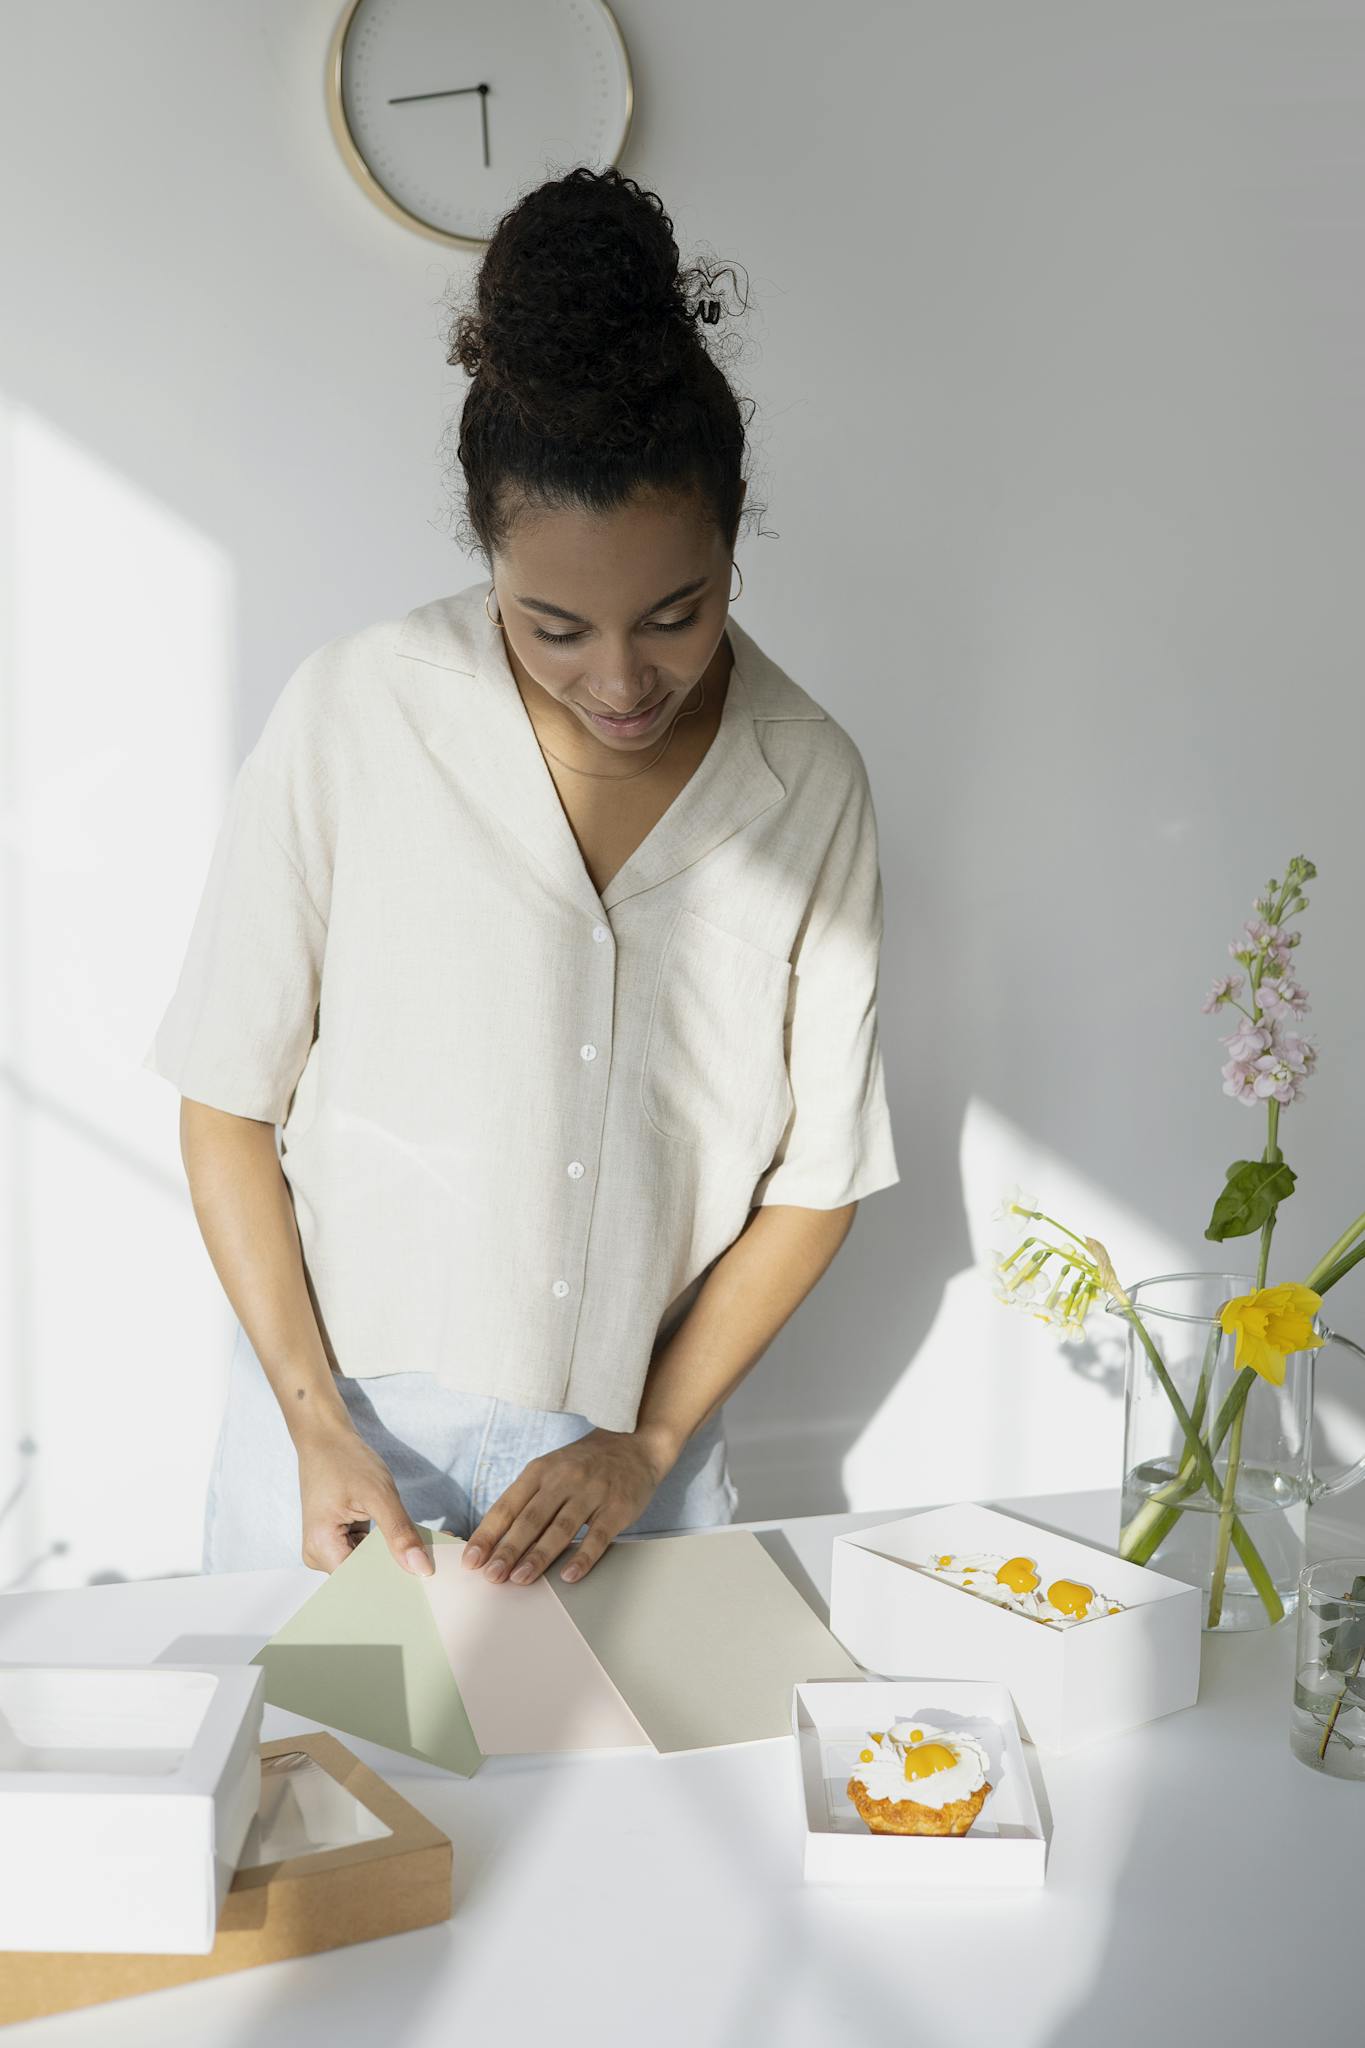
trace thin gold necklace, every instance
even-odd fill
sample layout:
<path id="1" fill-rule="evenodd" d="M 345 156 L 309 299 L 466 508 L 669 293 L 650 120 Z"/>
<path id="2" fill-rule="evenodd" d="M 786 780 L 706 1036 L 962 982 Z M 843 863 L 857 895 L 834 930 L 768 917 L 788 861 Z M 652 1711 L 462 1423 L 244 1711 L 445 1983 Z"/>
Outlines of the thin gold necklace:
<path id="1" fill-rule="evenodd" d="M 670 744 L 677 726 L 684 717 L 695 716 L 704 706 L 706 700 L 704 678 L 699 681 L 703 697 L 692 711 L 679 711 L 672 722 L 667 736 L 659 752 L 641 767 L 624 775 L 611 771 L 593 771 L 563 759 L 545 745 L 532 719 L 532 728 L 542 752 L 558 764 L 578 774 L 595 779 L 620 780 L 633 779 L 655 765 Z"/>

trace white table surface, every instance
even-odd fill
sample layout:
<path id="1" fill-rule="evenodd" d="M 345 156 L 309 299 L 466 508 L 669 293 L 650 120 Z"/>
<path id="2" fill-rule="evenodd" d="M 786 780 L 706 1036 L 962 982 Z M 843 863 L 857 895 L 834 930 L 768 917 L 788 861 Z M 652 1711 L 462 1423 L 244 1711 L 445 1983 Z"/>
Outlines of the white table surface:
<path id="1" fill-rule="evenodd" d="M 454 2048 L 486 2043 L 705 2048 L 1183 2048 L 1302 2040 L 1342 2048 L 1365 2039 L 1361 1890 L 1365 1867 L 1365 1787 L 1320 1778 L 1290 1756 L 1286 1732 L 1294 1625 L 1206 1643 L 1198 1706 L 1064 1756 L 1025 1751 L 1042 1777 L 1054 1832 L 1044 1888 L 1003 1894 L 851 1893 L 802 1881 L 802 1824 L 790 1738 L 703 1754 L 490 1760 L 467 1782 L 344 1737 L 453 1839 L 455 1913 L 445 1925 L 5 2029 L 4 2045 L 125 2044 L 135 2048 L 297 2048 L 317 2041 L 361 2048 Z M 304 1599 L 320 1576 L 302 1568 L 0 1596 L 0 1662 L 246 1661 Z M 750 1524 L 824 1617 L 832 1536 L 909 1509 Z M 1090 1494 L 996 1503 L 1065 1532 L 1112 1543 L 1115 1496 Z M 264 1739 L 315 1725 L 267 1707 Z M 1359 1547 L 1317 1530 L 1314 1551 Z"/>

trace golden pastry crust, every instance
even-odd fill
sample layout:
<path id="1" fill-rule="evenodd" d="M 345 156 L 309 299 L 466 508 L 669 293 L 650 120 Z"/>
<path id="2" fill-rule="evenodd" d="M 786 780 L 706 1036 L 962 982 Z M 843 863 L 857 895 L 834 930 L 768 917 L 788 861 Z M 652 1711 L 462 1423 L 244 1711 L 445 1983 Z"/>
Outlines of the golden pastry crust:
<path id="1" fill-rule="evenodd" d="M 930 1807 L 911 1800 L 872 1799 L 862 1781 L 852 1776 L 847 1785 L 847 1792 L 859 1815 L 871 1831 L 884 1834 L 941 1836 L 962 1836 L 970 1829 L 992 1788 L 985 1782 L 968 1797 L 949 1802 L 941 1808 Z"/>

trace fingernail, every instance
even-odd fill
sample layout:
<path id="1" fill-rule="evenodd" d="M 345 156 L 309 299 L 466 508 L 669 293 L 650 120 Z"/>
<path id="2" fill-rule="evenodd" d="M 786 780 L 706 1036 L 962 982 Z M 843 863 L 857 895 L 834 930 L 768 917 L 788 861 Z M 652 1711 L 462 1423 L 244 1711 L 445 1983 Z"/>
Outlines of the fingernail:
<path id="1" fill-rule="evenodd" d="M 495 1558 L 488 1566 L 486 1572 L 487 1578 L 492 1581 L 499 1581 L 505 1578 L 507 1574 L 507 1567 L 503 1560 Z"/>
<path id="2" fill-rule="evenodd" d="M 571 1564 L 565 1568 L 560 1577 L 566 1581 L 574 1581 L 582 1576 L 582 1568 L 576 1564 Z"/>
<path id="3" fill-rule="evenodd" d="M 418 1575 L 430 1575 L 434 1570 L 434 1566 L 423 1546 L 416 1545 L 409 1548 L 405 1554 L 405 1561 L 408 1568 Z"/>
<path id="4" fill-rule="evenodd" d="M 479 1545 L 468 1545 L 463 1554 L 463 1562 L 472 1568 L 479 1566 L 484 1562 L 485 1552 Z"/>
<path id="5" fill-rule="evenodd" d="M 511 1575 L 512 1583 L 523 1584 L 529 1582 L 535 1573 L 532 1566 L 523 1563 L 518 1565 Z"/>

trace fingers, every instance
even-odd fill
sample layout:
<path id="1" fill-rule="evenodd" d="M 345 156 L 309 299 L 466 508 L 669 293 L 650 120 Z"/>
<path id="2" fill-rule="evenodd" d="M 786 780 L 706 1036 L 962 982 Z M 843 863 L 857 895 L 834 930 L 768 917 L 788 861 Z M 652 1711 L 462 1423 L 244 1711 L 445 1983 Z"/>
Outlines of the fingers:
<path id="1" fill-rule="evenodd" d="M 536 1462 L 532 1461 L 490 1507 L 481 1521 L 473 1531 L 462 1555 L 463 1564 L 473 1569 L 480 1567 L 504 1536 L 514 1521 L 538 1492 L 540 1483 Z"/>
<path id="2" fill-rule="evenodd" d="M 311 1568 L 331 1573 L 349 1556 L 352 1546 L 350 1531 L 347 1524 L 334 1520 L 325 1524 L 317 1526 L 306 1534 L 302 1549 L 302 1562 Z"/>
<path id="3" fill-rule="evenodd" d="M 599 1515 L 589 1525 L 588 1533 L 560 1575 L 564 1581 L 573 1582 L 585 1576 L 599 1560 L 625 1525 L 610 1517 Z"/>
<path id="4" fill-rule="evenodd" d="M 362 1519 L 342 1521 L 336 1515 L 306 1531 L 302 1554 L 304 1564 L 330 1573 L 343 1563 L 367 1532 L 367 1520 L 372 1519 L 382 1533 L 393 1557 L 403 1568 L 419 1576 L 433 1575 L 434 1562 L 421 1534 L 404 1511 L 396 1493 L 376 1499 Z"/>
<path id="5" fill-rule="evenodd" d="M 373 1519 L 381 1529 L 393 1557 L 406 1569 L 418 1576 L 429 1576 L 434 1574 L 434 1561 L 421 1534 L 406 1514 L 396 1492 L 377 1501 L 372 1511 Z"/>
<path id="6" fill-rule="evenodd" d="M 503 1576 L 509 1569 L 511 1582 L 520 1585 L 532 1583 L 575 1538 L 586 1517 L 580 1498 L 574 1498 L 560 1507 L 547 1523 L 543 1519 L 546 1496 L 540 1495 L 524 1516 L 514 1523 L 503 1544 L 499 1546 L 488 1569 L 488 1576 Z"/>

